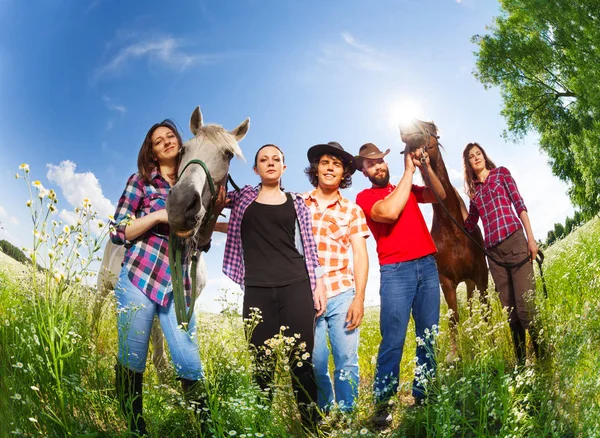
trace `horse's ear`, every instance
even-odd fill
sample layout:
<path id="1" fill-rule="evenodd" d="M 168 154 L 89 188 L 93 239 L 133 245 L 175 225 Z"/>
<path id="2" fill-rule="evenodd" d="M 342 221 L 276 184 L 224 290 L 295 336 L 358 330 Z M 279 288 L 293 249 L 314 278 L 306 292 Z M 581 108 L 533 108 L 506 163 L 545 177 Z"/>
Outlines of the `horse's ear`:
<path id="1" fill-rule="evenodd" d="M 241 123 L 238 127 L 231 131 L 231 134 L 235 137 L 238 142 L 242 140 L 245 136 L 247 133 L 249 128 L 250 120 L 248 117 L 246 120 Z"/>
<path id="2" fill-rule="evenodd" d="M 201 129 L 203 125 L 203 121 L 202 114 L 200 108 L 200 106 L 197 106 L 193 112 L 191 116 L 190 123 L 190 129 L 193 135 L 197 136 Z"/>

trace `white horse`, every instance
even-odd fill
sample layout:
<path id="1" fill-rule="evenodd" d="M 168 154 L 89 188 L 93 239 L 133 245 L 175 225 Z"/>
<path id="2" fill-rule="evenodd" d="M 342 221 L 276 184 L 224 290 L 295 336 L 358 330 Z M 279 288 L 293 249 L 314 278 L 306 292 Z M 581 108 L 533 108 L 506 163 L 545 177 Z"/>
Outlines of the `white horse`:
<path id="1" fill-rule="evenodd" d="M 212 124 L 204 125 L 200 106 L 191 115 L 190 128 L 194 137 L 183 144 L 178 182 L 173 186 L 167 200 L 167 208 L 170 229 L 179 236 L 190 240 L 193 246 L 197 248 L 205 247 L 210 241 L 213 229 L 207 222 L 212 212 L 215 197 L 210 188 L 210 177 L 217 194 L 221 186 L 226 184 L 231 159 L 236 156 L 244 161 L 243 155 L 238 143 L 244 138 L 249 128 L 249 117 L 231 132 L 220 126 Z M 107 241 L 97 283 L 98 293 L 93 314 L 93 325 L 97 324 L 103 304 L 109 292 L 114 289 L 124 256 L 125 248 Z M 153 324 L 151 339 L 153 344 L 153 361 L 162 381 L 170 372 L 166 369 L 168 363 L 164 351 L 164 338 L 158 324 Z M 195 296 L 199 296 L 207 281 L 206 266 L 201 252 L 197 263 Z"/>

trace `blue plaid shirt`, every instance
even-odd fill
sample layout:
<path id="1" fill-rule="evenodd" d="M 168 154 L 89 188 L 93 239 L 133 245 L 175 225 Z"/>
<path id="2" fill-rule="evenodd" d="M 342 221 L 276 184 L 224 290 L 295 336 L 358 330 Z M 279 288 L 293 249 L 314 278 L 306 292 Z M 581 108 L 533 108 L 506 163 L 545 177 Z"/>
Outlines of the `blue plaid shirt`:
<path id="1" fill-rule="evenodd" d="M 224 254 L 223 273 L 243 288 L 245 269 L 243 260 L 241 230 L 241 225 L 244 214 L 249 205 L 257 199 L 260 186 L 253 187 L 247 184 L 239 191 L 230 191 L 227 196 L 231 201 L 228 206 L 232 209 L 229 221 L 227 237 Z M 312 219 L 311 214 L 301 194 L 291 193 L 293 198 L 300 232 L 301 241 L 296 243 L 299 253 L 303 253 L 312 291 L 316 289 L 316 278 L 322 276 L 322 269 L 319 264 L 317 249 L 312 232 Z"/>

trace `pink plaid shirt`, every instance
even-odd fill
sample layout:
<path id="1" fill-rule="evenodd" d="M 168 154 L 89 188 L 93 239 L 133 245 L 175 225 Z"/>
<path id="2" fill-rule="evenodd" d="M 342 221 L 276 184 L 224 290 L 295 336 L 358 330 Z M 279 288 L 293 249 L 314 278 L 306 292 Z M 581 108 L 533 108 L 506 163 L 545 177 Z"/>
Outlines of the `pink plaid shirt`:
<path id="1" fill-rule="evenodd" d="M 148 184 L 136 173 L 129 178 L 124 191 L 118 203 L 114 218 L 115 230 L 111 235 L 112 242 L 118 245 L 125 245 L 126 249 L 123 265 L 127 267 L 129 279 L 135 286 L 152 300 L 162 306 L 166 306 L 172 291 L 172 287 L 168 253 L 168 226 L 164 225 L 154 227 L 132 241 L 128 241 L 124 235 L 128 217 L 134 219 L 165 208 L 167 197 L 171 187 L 167 181 L 158 172 L 153 171 L 150 176 L 152 183 Z M 191 297 L 191 285 L 189 273 L 189 260 L 188 253 L 184 252 L 182 264 L 184 271 L 184 285 L 188 305 Z"/>
<path id="2" fill-rule="evenodd" d="M 471 233 L 481 216 L 484 231 L 486 249 L 499 244 L 516 231 L 523 227 L 518 216 L 524 211 L 528 211 L 518 190 L 516 183 L 506 167 L 499 167 L 492 169 L 484 182 L 475 181 L 475 194 L 471 200 L 469 210 L 469 214 L 465 222 L 465 228 Z M 516 212 L 512 209 L 513 205 Z"/>

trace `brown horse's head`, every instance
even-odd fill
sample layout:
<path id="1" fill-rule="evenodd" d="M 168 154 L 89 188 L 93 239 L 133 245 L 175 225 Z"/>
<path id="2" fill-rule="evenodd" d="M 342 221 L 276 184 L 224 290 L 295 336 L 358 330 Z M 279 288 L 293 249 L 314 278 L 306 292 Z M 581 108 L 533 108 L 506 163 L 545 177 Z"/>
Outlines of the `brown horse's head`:
<path id="1" fill-rule="evenodd" d="M 408 152 L 414 152 L 420 149 L 424 150 L 429 154 L 431 166 L 434 168 L 438 158 L 439 152 L 438 132 L 437 127 L 433 122 L 427 122 L 415 119 L 400 126 L 401 139 L 406 144 Z"/>

